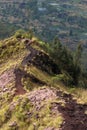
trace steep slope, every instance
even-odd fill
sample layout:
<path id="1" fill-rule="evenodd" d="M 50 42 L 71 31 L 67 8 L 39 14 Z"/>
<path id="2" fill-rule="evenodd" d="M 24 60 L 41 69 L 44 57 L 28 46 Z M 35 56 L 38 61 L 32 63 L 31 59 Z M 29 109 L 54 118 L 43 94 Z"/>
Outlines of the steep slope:
<path id="1" fill-rule="evenodd" d="M 87 128 L 87 106 L 84 102 L 83 104 L 79 103 L 76 97 L 76 96 L 69 94 L 67 90 L 64 90 L 64 89 L 60 83 L 61 82 L 55 82 L 54 78 L 56 74 L 59 75 L 61 74 L 61 71 L 51 57 L 42 49 L 40 45 L 40 41 L 34 38 L 30 39 L 29 37 L 24 36 L 18 37 L 20 36 L 14 36 L 10 38 L 0 42 L 0 130 L 82 130 L 82 129 L 86 130 Z"/>

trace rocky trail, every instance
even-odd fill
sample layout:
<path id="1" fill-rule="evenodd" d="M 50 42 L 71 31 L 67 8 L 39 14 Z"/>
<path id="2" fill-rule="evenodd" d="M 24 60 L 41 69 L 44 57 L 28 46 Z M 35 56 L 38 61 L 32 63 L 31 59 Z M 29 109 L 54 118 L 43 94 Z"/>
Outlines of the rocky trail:
<path id="1" fill-rule="evenodd" d="M 87 109 L 87 104 L 81 105 L 83 104 L 78 104 L 73 98 L 71 94 L 68 94 L 63 92 L 59 90 L 56 90 L 48 88 L 42 88 L 42 89 L 34 91 L 31 92 L 28 96 L 28 97 L 30 100 L 35 106 L 38 112 L 42 106 L 41 107 L 41 102 L 44 101 L 59 99 L 63 101 L 58 103 L 56 103 L 55 100 L 52 104 L 52 108 L 51 106 L 52 111 L 56 113 L 56 115 L 59 111 L 61 113 L 64 119 L 63 123 L 60 128 L 59 130 L 87 130 L 87 113 L 86 115 Z M 57 130 L 54 128 L 47 128 L 49 129 L 45 129 L 48 130 Z M 62 102 L 64 102 L 65 105 L 63 107 Z"/>
<path id="2" fill-rule="evenodd" d="M 39 90 L 35 90 L 29 93 L 27 93 L 27 96 L 29 99 L 35 106 L 37 110 L 40 110 L 41 106 L 42 108 L 41 103 L 43 101 L 54 100 L 58 98 L 59 99 L 63 101 L 65 105 L 63 107 L 62 105 L 59 101 L 59 103 L 54 102 L 52 103 L 52 107 L 51 109 L 56 112 L 60 112 L 62 115 L 64 119 L 63 124 L 62 124 L 60 129 L 58 130 L 87 130 L 87 104 L 81 105 L 83 104 L 78 104 L 73 98 L 71 94 L 68 94 L 63 92 L 59 90 L 55 90 L 50 88 L 42 88 Z M 21 94 L 25 94 L 26 92 L 23 88 L 23 87 L 20 81 L 21 77 L 21 73 L 17 72 L 19 71 L 17 69 L 16 84 L 16 88 L 18 88 L 16 92 L 17 95 Z M 11 75 L 12 76 L 8 71 L 8 74 L 6 74 L 4 73 L 0 78 L 0 84 L 1 86 L 3 84 L 3 88 L 6 82 L 7 84 L 7 79 L 5 83 L 4 76 L 5 76 L 9 75 L 8 82 L 12 81 L 12 77 L 10 81 L 9 77 L 10 78 Z M 49 129 L 45 129 L 48 130 L 57 130 L 54 128 L 47 128 Z M 4 82 L 4 84 L 2 83 Z M 3 82 L 2 81 L 3 79 Z"/>
<path id="3" fill-rule="evenodd" d="M 9 69 L 11 70 L 8 70 L 4 72 L 0 75 L 0 92 L 2 93 L 8 91 L 10 91 L 10 88 L 6 87 L 7 85 L 13 82 L 14 82 L 15 76 L 13 70 L 14 69 Z"/>
<path id="4" fill-rule="evenodd" d="M 56 95 L 60 95 L 60 96 L 65 102 L 65 106 L 63 107 L 59 105 L 57 105 L 58 109 L 62 114 L 64 118 L 64 122 L 61 128 L 61 130 L 87 130 L 87 112 L 86 114 L 87 110 L 87 104 L 81 105 L 83 104 L 79 104 L 75 101 L 77 100 L 74 100 L 72 95 L 70 94 L 62 93 L 61 91 L 56 93 L 58 94 Z"/>
<path id="5" fill-rule="evenodd" d="M 34 105 L 35 106 L 37 111 L 40 111 L 41 107 L 42 107 L 41 102 L 43 101 L 47 102 L 49 100 L 55 101 L 53 102 L 52 101 L 51 107 L 50 109 L 56 113 L 59 112 L 61 113 L 64 119 L 63 123 L 59 129 L 51 128 L 50 127 L 44 130 L 87 130 L 87 104 L 82 105 L 82 104 L 77 103 L 77 102 L 73 97 L 71 94 L 68 94 L 60 90 L 57 90 L 53 88 L 47 87 L 38 89 L 30 92 L 31 93 L 26 93 L 26 92 L 23 87 L 22 82 L 23 81 L 21 81 L 23 77 L 28 77 L 34 82 L 42 85 L 43 86 L 45 85 L 46 87 L 46 83 L 41 81 L 37 78 L 30 74 L 25 71 L 20 70 L 19 68 L 14 68 L 16 69 L 11 69 L 6 71 L 2 74 L 0 76 L 0 95 L 2 91 L 10 91 L 11 93 L 11 89 L 6 87 L 8 84 L 14 81 L 15 81 L 15 83 L 14 87 L 16 88 L 15 95 L 21 95 L 26 94 L 26 95 L 29 99 Z M 45 71 L 47 72 L 49 71 L 48 69 L 50 66 L 50 70 L 52 70 L 52 72 L 57 73 L 59 72 L 59 70 L 55 71 L 54 68 L 57 67 L 46 54 L 44 54 L 40 51 L 33 48 L 29 45 L 27 48 L 30 52 L 28 56 L 23 59 L 22 65 L 29 64 L 27 65 L 33 64 Z M 55 102 L 56 99 L 57 99 L 61 102 Z M 46 65 L 47 61 L 48 63 L 48 68 Z M 63 101 L 64 105 L 62 105 L 62 103 Z M 41 60 L 41 59 L 45 59 L 46 60 Z M 51 63 L 51 67 L 50 65 Z"/>
<path id="6" fill-rule="evenodd" d="M 60 73 L 60 69 L 59 71 L 58 67 L 48 55 L 43 52 L 39 50 L 37 50 L 30 45 L 34 42 L 30 41 L 27 41 L 26 47 L 29 51 L 30 52 L 28 56 L 24 58 L 23 63 L 22 61 L 22 65 L 23 65 L 27 64 L 28 66 L 32 64 L 36 66 L 38 68 L 44 71 L 45 71 L 50 74 L 52 73 L 56 74 Z"/>

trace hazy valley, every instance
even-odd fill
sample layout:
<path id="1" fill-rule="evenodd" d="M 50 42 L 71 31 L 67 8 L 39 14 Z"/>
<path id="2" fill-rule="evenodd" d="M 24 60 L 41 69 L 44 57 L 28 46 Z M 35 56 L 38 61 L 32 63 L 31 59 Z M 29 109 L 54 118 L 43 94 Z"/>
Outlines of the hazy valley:
<path id="1" fill-rule="evenodd" d="M 78 0 L 77 1 L 73 0 L 69 1 L 70 0 L 63 1 L 57 0 L 54 2 L 51 0 L 49 1 L 51 2 L 44 0 L 29 0 L 17 2 L 16 0 L 11 1 L 7 1 L 3 0 L 5 1 L 0 1 L 0 26 L 0 37 L 2 38 L 11 35 L 16 30 L 22 28 L 20 29 L 32 30 L 36 35 L 36 36 L 45 41 L 51 41 L 55 38 L 53 37 L 58 37 L 62 42 L 64 44 L 68 46 L 73 49 L 75 49 L 78 43 L 80 42 L 83 44 L 84 48 L 83 56 L 82 60 L 85 64 L 85 57 L 87 49 L 87 8 L 87 4 L 86 0 L 82 1 Z"/>

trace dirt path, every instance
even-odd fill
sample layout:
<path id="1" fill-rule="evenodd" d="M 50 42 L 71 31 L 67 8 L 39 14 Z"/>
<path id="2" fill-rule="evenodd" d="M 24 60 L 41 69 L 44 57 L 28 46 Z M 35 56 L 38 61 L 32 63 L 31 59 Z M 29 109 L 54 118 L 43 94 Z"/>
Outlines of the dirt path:
<path id="1" fill-rule="evenodd" d="M 58 97 L 60 95 L 61 98 L 65 101 L 65 105 L 64 107 L 60 105 L 57 104 L 58 111 L 59 110 L 62 114 L 63 116 L 65 121 L 64 122 L 61 128 L 61 130 L 87 130 L 87 114 L 84 113 L 87 112 L 87 104 L 82 105 L 77 103 L 76 100 L 75 101 L 72 97 L 72 95 L 68 94 L 64 94 L 61 92 L 57 92 Z"/>
<path id="2" fill-rule="evenodd" d="M 52 104 L 51 111 L 55 112 L 57 116 L 57 114 L 59 111 L 62 115 L 64 119 L 63 124 L 62 124 L 60 129 L 57 130 L 86 130 L 87 130 L 87 114 L 85 114 L 85 112 L 87 113 L 87 104 L 82 105 L 77 103 L 76 100 L 74 100 L 71 94 L 67 94 L 59 90 L 56 90 L 48 88 L 42 88 L 38 90 L 36 90 L 31 92 L 27 95 L 29 99 L 35 106 L 38 112 L 42 106 L 41 107 L 41 102 L 45 101 L 52 100 L 54 101 Z M 51 127 L 47 128 L 47 130 L 56 130 L 55 128 L 49 128 Z M 63 101 L 58 103 L 56 102 L 54 100 L 58 99 L 58 101 Z M 64 105 L 62 105 L 62 102 L 64 102 Z"/>
<path id="3" fill-rule="evenodd" d="M 20 70 L 16 69 L 15 68 L 14 74 L 15 72 L 15 84 L 16 90 L 15 94 L 18 95 L 20 95 L 21 93 L 21 95 L 26 93 L 27 92 L 23 89 L 22 80 L 22 76 Z"/>
<path id="4" fill-rule="evenodd" d="M 31 46 L 29 45 L 31 44 L 27 45 L 26 46 L 26 47 L 29 51 L 30 52 L 28 56 L 23 59 L 22 64 L 23 65 L 28 64 L 26 65 L 31 65 L 32 64 L 36 66 L 38 68 L 42 70 L 48 72 L 46 73 L 52 74 L 52 73 L 56 74 L 60 73 L 60 71 L 58 67 L 48 55 L 41 51 L 36 49 Z"/>
<path id="5" fill-rule="evenodd" d="M 26 92 L 23 88 L 23 86 L 21 82 L 21 75 L 19 71 L 15 71 L 14 67 L 13 69 L 8 70 L 4 72 L 4 73 L 0 75 L 0 92 L 12 91 L 10 87 L 7 87 L 9 84 L 14 82 L 15 84 L 15 85 L 11 87 L 14 87 L 16 88 L 16 92 L 14 93 L 18 94 L 16 95 L 23 94 Z"/>
<path id="6" fill-rule="evenodd" d="M 30 52 L 28 56 L 24 58 L 23 62 L 21 63 L 24 64 L 28 63 L 29 66 L 33 61 L 34 58 L 38 55 L 39 55 L 39 51 L 35 49 L 30 46 L 27 46 L 27 48 Z"/>
<path id="7" fill-rule="evenodd" d="M 17 67 L 14 71 L 16 79 L 15 77 L 15 86 L 17 90 L 16 91 L 16 95 L 25 94 L 26 92 L 23 87 L 24 87 L 22 83 L 22 78 L 30 78 L 30 79 L 32 82 L 42 86 L 47 84 L 43 81 L 42 81 L 35 77 L 31 74 L 30 74 L 25 71 L 18 68 Z"/>

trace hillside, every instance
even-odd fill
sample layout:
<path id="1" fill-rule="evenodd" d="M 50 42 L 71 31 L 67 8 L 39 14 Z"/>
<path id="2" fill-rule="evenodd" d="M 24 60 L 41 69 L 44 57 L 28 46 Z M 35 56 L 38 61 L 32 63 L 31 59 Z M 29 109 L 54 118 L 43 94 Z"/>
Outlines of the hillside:
<path id="1" fill-rule="evenodd" d="M 47 52 L 44 48 L 45 43 L 39 40 L 35 37 L 31 37 L 30 34 L 25 33 L 23 34 L 16 33 L 15 35 L 7 39 L 0 41 L 0 130 L 83 130 L 81 129 L 86 130 L 87 128 L 87 90 L 83 88 L 76 88 L 77 86 L 74 87 L 68 86 L 67 87 L 63 81 L 63 74 L 59 66 L 51 56 Z M 68 74 L 70 72 L 66 69 Z"/>

